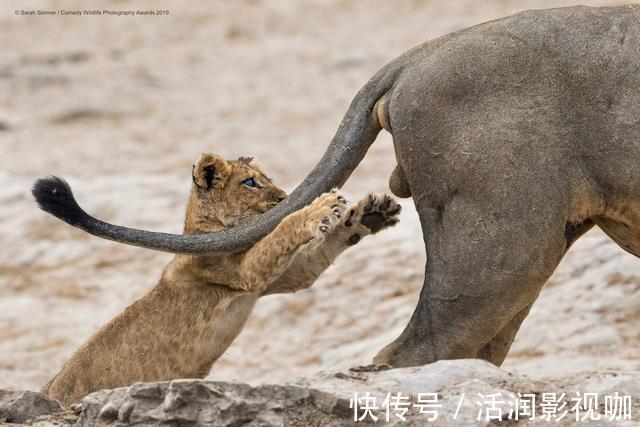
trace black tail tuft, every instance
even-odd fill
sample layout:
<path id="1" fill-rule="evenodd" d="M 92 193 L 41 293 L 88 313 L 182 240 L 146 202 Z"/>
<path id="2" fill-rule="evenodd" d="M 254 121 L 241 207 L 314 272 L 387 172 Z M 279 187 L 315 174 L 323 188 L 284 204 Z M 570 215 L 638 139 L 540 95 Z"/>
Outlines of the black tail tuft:
<path id="1" fill-rule="evenodd" d="M 72 225 L 77 225 L 83 222 L 88 216 L 77 203 L 73 195 L 73 193 L 68 183 L 64 179 L 54 176 L 46 178 L 41 178 L 35 182 L 32 189 L 32 193 L 41 209 L 55 216 Z"/>

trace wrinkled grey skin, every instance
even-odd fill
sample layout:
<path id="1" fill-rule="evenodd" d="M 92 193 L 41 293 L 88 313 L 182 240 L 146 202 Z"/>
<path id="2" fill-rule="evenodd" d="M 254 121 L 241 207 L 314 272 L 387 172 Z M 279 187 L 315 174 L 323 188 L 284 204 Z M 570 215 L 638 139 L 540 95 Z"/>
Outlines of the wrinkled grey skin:
<path id="1" fill-rule="evenodd" d="M 347 179 L 383 126 L 392 133 L 398 162 L 390 181 L 391 190 L 401 197 L 413 196 L 421 221 L 428 259 L 424 284 L 416 310 L 402 335 L 376 355 L 374 363 L 397 367 L 419 365 L 442 359 L 479 357 L 500 365 L 538 293 L 572 242 L 596 223 L 625 250 L 640 256 L 640 5 L 603 8 L 579 7 L 527 12 L 452 33 L 412 49 L 381 69 L 357 94 L 323 159 L 307 178 L 284 203 L 256 220 L 221 234 L 194 236 L 163 235 L 111 225 L 97 220 L 65 200 L 51 201 L 56 192 L 43 181 L 34 190 L 42 207 L 75 226 L 105 238 L 171 252 L 195 252 L 236 249 L 250 244 L 273 228 L 284 215 L 310 202 L 314 197 Z"/>

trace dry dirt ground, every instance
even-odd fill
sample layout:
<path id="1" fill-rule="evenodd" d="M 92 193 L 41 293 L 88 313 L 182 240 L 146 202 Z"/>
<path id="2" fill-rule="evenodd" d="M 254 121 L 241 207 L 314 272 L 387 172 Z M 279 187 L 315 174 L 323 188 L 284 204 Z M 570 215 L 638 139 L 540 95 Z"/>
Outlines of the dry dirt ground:
<path id="1" fill-rule="evenodd" d="M 322 1 L 136 2 L 137 9 L 169 9 L 169 16 L 124 17 L 106 16 L 15 16 L 14 9 L 77 9 L 84 1 L 4 1 L 0 6 L 0 237 L 0 388 L 40 388 L 93 332 L 153 286 L 171 255 L 123 246 L 91 237 L 40 212 L 30 196 L 30 185 L 37 177 L 56 173 L 69 179 L 86 210 L 111 222 L 166 232 L 180 232 L 193 160 L 202 152 L 213 151 L 229 157 L 254 154 L 283 187 L 291 191 L 321 156 L 356 90 L 383 64 L 411 47 L 441 34 L 525 9 L 571 5 L 569 1 Z M 369 362 L 374 353 L 400 333 L 412 313 L 421 286 L 424 262 L 420 226 L 410 200 L 405 200 L 400 225 L 346 252 L 312 289 L 293 295 L 267 297 L 260 301 L 242 334 L 212 370 L 208 378 L 256 383 L 287 380 L 328 368 L 340 369 Z M 543 291 L 516 340 L 505 368 L 538 377 L 597 369 L 640 369 L 640 264 L 595 229 L 574 246 Z M 384 190 L 395 160 L 388 135 L 381 135 L 344 190 L 353 199 L 371 190 Z M 128 9 L 129 1 L 99 2 L 97 9 Z M 617 2 L 581 1 L 592 6 Z"/>

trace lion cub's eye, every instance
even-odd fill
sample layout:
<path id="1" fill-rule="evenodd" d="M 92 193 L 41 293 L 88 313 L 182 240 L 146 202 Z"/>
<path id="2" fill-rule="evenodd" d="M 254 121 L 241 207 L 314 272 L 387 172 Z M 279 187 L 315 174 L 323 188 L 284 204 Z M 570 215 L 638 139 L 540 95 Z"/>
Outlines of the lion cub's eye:
<path id="1" fill-rule="evenodd" d="M 255 178 L 249 178 L 243 181 L 242 180 L 242 184 L 246 185 L 249 187 L 260 188 L 260 185 L 253 179 Z"/>

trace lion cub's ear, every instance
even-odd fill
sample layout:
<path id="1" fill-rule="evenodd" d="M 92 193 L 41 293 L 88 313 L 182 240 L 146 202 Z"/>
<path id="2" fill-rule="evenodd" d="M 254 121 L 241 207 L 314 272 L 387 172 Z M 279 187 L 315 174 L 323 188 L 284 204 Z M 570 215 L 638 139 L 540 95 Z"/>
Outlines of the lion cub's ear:
<path id="1" fill-rule="evenodd" d="M 218 189 L 222 189 L 226 183 L 231 173 L 232 169 L 231 164 L 219 156 L 212 154 L 202 154 L 193 166 L 192 173 L 192 177 L 193 181 L 198 188 L 209 190 L 213 188 Z"/>

